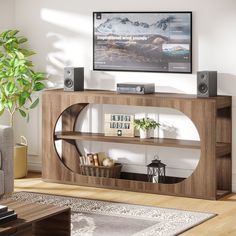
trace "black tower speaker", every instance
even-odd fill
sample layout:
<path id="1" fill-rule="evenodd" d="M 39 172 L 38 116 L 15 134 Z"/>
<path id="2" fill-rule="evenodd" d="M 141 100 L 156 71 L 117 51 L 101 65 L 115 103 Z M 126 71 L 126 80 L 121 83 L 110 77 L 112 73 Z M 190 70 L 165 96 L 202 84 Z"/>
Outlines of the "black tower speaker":
<path id="1" fill-rule="evenodd" d="M 210 97 L 217 96 L 217 71 L 200 71 L 198 72 L 197 73 L 197 96 L 200 97 Z"/>
<path id="2" fill-rule="evenodd" d="M 83 91 L 84 89 L 84 68 L 82 67 L 65 67 L 64 70 L 64 91 Z"/>

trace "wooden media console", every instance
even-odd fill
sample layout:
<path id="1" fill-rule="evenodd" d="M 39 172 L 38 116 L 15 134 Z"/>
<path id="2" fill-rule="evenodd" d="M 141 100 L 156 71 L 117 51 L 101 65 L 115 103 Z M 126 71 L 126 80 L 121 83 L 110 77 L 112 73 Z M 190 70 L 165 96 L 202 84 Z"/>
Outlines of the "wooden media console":
<path id="1" fill-rule="evenodd" d="M 43 167 L 42 172 L 44 181 L 72 184 L 143 192 L 210 199 L 217 199 L 231 192 L 232 184 L 232 162 L 231 157 L 232 129 L 231 110 L 232 98 L 229 96 L 220 96 L 208 98 L 198 98 L 194 95 L 173 94 L 161 93 L 146 95 L 117 94 L 116 92 L 96 90 L 88 90 L 80 92 L 64 92 L 63 89 L 43 91 Z M 76 144 L 76 140 L 81 140 L 132 144 L 194 149 L 201 149 L 199 164 L 192 174 L 192 175 L 185 179 L 176 178 L 177 181 L 170 180 L 170 183 L 152 183 L 145 181 L 145 176 L 141 174 L 139 178 L 133 173 L 123 173 L 119 179 L 87 176 L 81 174 L 79 159 L 80 152 Z M 120 137 L 108 137 L 100 133 L 83 133 L 75 130 L 75 125 L 80 112 L 89 104 L 102 104 L 157 107 L 165 107 L 179 110 L 192 120 L 198 131 L 200 137 L 200 141 L 183 140 L 175 139 L 156 138 L 141 140 L 137 137 L 132 138 Z M 62 140 L 62 155 L 60 156 L 56 150 L 55 143 L 58 140 Z M 59 133 L 55 131 L 56 124 L 61 116 L 62 129 Z"/>

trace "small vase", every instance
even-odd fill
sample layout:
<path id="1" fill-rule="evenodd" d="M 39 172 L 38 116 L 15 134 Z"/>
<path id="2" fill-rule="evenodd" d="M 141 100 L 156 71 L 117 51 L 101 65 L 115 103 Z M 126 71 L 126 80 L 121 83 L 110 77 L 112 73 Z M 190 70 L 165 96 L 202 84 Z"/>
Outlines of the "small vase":
<path id="1" fill-rule="evenodd" d="M 150 131 L 150 129 L 146 130 L 144 129 L 140 129 L 140 139 L 145 139 L 150 138 L 151 129 Z"/>

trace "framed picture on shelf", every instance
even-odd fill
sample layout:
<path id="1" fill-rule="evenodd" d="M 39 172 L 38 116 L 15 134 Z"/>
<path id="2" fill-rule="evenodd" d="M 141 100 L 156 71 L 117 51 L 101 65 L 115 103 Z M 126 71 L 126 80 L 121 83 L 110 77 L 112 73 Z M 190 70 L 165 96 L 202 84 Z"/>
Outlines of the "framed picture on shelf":
<path id="1" fill-rule="evenodd" d="M 105 136 L 117 136 L 130 137 L 134 137 L 134 124 L 133 126 L 134 119 L 134 115 L 130 114 L 105 114 L 104 117 L 105 118 L 104 125 L 104 132 Z"/>

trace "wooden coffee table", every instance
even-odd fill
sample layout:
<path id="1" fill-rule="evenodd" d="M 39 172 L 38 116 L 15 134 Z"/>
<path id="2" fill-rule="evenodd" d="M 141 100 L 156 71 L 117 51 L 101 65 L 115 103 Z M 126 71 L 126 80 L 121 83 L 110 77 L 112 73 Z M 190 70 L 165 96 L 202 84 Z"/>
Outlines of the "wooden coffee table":
<path id="1" fill-rule="evenodd" d="M 0 224 L 0 236 L 7 236 L 11 235 L 18 236 L 32 236 L 30 235 L 39 236 L 70 236 L 70 226 L 71 218 L 70 220 L 71 212 L 70 208 L 65 207 L 61 207 L 50 205 L 41 205 L 34 203 L 25 202 L 10 200 L 4 200 L 0 201 L 0 205 L 5 205 L 9 208 L 15 210 L 18 216 L 19 217 L 15 220 L 4 224 Z"/>

